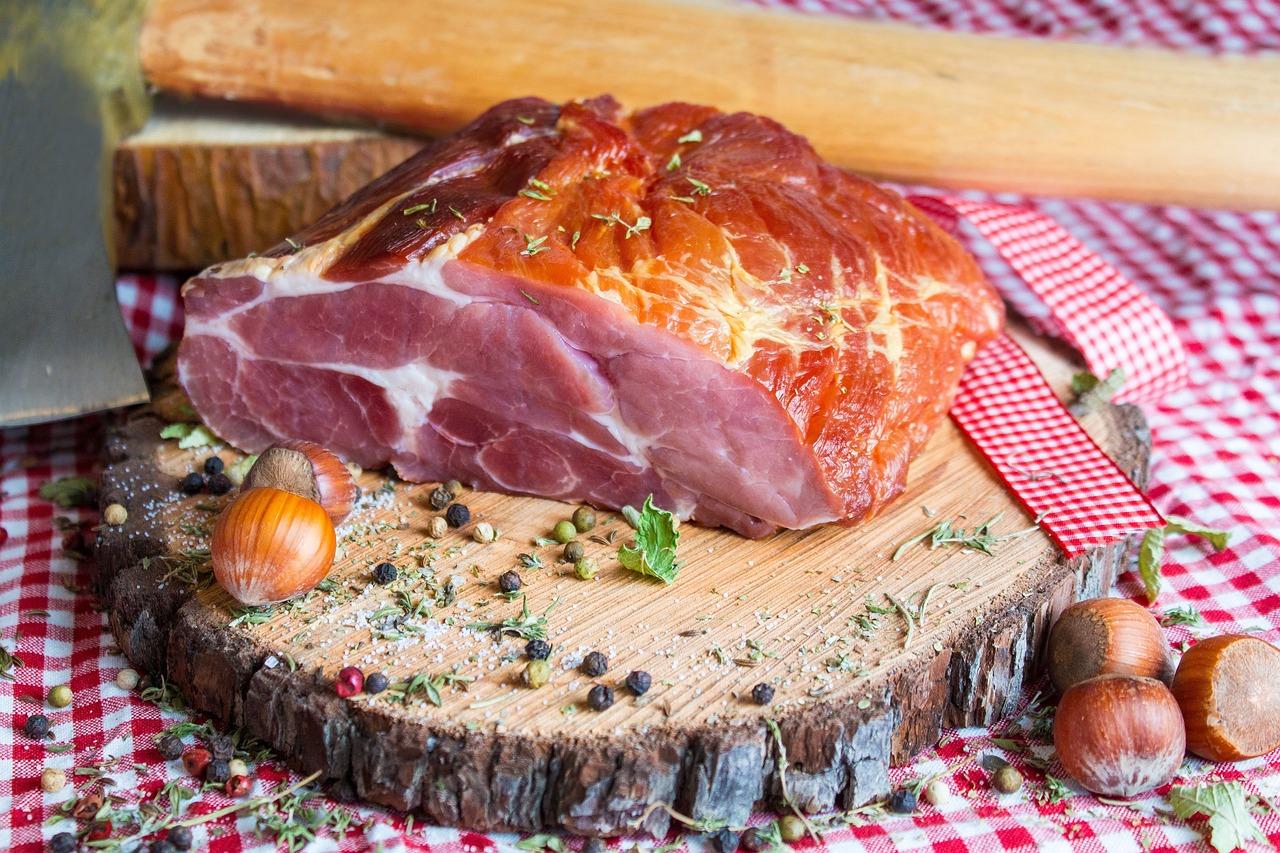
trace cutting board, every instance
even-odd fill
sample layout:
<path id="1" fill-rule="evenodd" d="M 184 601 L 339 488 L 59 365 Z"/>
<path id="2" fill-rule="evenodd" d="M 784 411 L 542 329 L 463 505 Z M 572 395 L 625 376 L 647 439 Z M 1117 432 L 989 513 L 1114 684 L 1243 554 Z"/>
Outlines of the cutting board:
<path id="1" fill-rule="evenodd" d="M 181 497 L 175 484 L 214 450 L 183 450 L 158 436 L 165 420 L 145 407 L 120 424 L 108 441 L 101 500 L 130 510 L 125 526 L 103 528 L 98 541 L 101 590 L 117 642 L 136 665 L 180 688 L 189 705 L 249 729 L 301 772 L 317 772 L 367 801 L 478 830 L 566 830 L 595 836 L 643 830 L 662 836 L 671 824 L 663 803 L 694 819 L 743 824 L 754 806 L 792 804 L 808 813 L 856 806 L 888 793 L 888 768 L 936 742 L 943 727 L 988 724 L 1010 712 L 1024 684 L 1038 675 L 1048 624 L 1071 601 L 1107 591 L 1126 551 L 1121 543 L 1068 562 L 1038 529 L 996 543 L 993 556 L 957 547 L 900 546 L 946 520 L 967 529 L 990 520 L 997 536 L 1034 526 L 957 429 L 946 421 L 911 468 L 907 491 L 884 515 L 854 528 L 826 526 L 750 541 L 723 530 L 681 527 L 679 579 L 670 587 L 626 572 L 614 556 L 631 531 L 617 514 L 600 511 L 597 528 L 579 539 L 601 570 L 597 580 L 580 580 L 557 558 L 561 546 L 537 543 L 575 507 L 550 501 L 464 491 L 473 524 L 433 541 L 427 534 L 432 483 L 411 485 L 376 470 L 361 474 L 362 504 L 339 532 L 340 553 L 325 589 L 266 612 L 244 612 L 184 554 L 207 545 L 207 532 L 228 497 Z M 1137 409 L 1104 405 L 1082 416 L 1087 431 L 1134 478 L 1145 479 L 1148 435 Z M 546 612 L 554 678 L 537 690 L 521 684 L 524 640 L 466 626 L 518 617 L 523 601 L 534 618 Z M 333 676 L 347 664 L 385 673 L 393 683 L 453 673 L 475 679 L 439 689 L 439 707 L 422 692 L 339 698 Z M 1072 367 L 1061 351 L 1017 333 L 1064 396 Z M 428 585 L 454 584 L 456 603 L 394 623 L 427 593 Z M 595 681 L 612 687 L 618 700 L 602 713 L 588 709 L 587 694 Z M 574 669 L 585 653 L 605 652 L 609 672 L 594 680 Z M 524 596 L 511 602 L 497 592 L 499 574 L 519 570 Z M 371 565 L 386 560 L 399 566 L 399 579 L 386 587 L 371 582 Z M 649 672 L 653 687 L 637 698 L 622 685 L 630 670 Z M 470 534 L 480 520 L 501 531 L 498 541 L 481 545 Z M 763 707 L 750 699 L 756 683 L 775 685 L 775 697 Z M 225 446 L 215 452 L 228 463 L 239 455 Z M 889 595 L 913 615 L 911 628 Z"/>

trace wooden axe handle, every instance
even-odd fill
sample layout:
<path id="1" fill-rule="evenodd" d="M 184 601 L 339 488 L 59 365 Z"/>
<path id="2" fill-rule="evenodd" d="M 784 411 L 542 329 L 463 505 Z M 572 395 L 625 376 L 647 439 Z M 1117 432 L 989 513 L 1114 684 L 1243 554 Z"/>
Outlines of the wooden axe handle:
<path id="1" fill-rule="evenodd" d="M 452 130 L 497 101 L 530 93 L 558 101 L 610 92 L 632 108 L 678 99 L 768 115 L 803 134 L 832 162 L 880 178 L 945 186 L 1233 208 L 1280 207 L 1280 57 L 1211 57 L 1169 52 L 921 31 L 897 25 L 762 10 L 717 0 L 577 0 L 425 2 L 398 0 L 154 0 L 141 39 L 141 64 L 153 85 L 182 94 L 261 101 L 327 114 L 363 116 L 431 134 Z"/>

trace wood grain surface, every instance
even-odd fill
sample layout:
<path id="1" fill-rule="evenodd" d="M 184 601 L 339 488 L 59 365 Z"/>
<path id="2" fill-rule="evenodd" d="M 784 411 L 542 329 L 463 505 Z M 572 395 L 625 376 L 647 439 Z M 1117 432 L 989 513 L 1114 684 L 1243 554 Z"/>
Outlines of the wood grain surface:
<path id="1" fill-rule="evenodd" d="M 875 177 L 934 185 L 1222 207 L 1273 207 L 1280 204 L 1280 169 L 1276 169 L 1275 140 L 1280 137 L 1280 56 L 1228 57 L 926 31 L 825 15 L 765 10 L 730 0 L 544 0 L 533 9 L 519 0 L 405 4 L 399 0 L 300 0 L 287 4 L 248 0 L 154 0 L 141 37 L 140 56 L 152 84 L 180 94 L 281 104 L 324 114 L 363 116 L 434 134 L 455 129 L 498 100 L 533 94 L 555 101 L 611 93 L 633 108 L 679 99 L 766 115 L 807 136 L 827 160 Z"/>
<path id="2" fill-rule="evenodd" d="M 969 528 L 992 519 L 997 536 L 1033 526 L 955 427 L 946 421 L 912 469 L 906 494 L 883 515 L 855 529 L 827 526 L 750 541 L 728 532 L 681 526 L 681 575 L 671 587 L 627 573 L 613 555 L 631 531 L 615 513 L 601 512 L 598 527 L 580 539 L 601 570 L 598 579 L 584 582 L 556 558 L 561 546 L 535 543 L 574 507 L 548 501 L 465 491 L 473 523 L 435 540 L 428 535 L 430 484 L 408 485 L 377 471 L 362 474 L 363 504 L 339 530 L 339 556 L 325 589 L 267 611 L 247 614 L 183 554 L 205 546 L 217 510 L 231 498 L 181 497 L 175 483 L 213 451 L 180 449 L 158 437 L 163 421 L 145 408 L 130 416 L 109 439 L 101 500 L 126 504 L 129 522 L 99 534 L 100 585 L 117 641 L 135 664 L 178 685 L 191 705 L 246 727 L 303 772 L 316 771 L 368 801 L 418 813 L 435 822 L 486 830 L 562 828 L 591 835 L 616 835 L 637 826 L 661 836 L 671 820 L 658 801 L 694 818 L 743 823 L 755 804 L 782 805 L 783 788 L 776 757 L 785 748 L 787 790 L 794 805 L 810 812 L 857 805 L 888 793 L 887 767 L 933 744 L 943 727 L 992 723 L 1010 711 L 1024 683 L 1036 677 L 1049 622 L 1067 603 L 1108 590 L 1125 550 L 1120 544 L 1066 562 L 1039 530 L 997 543 L 993 557 L 967 549 L 912 547 L 894 561 L 899 545 L 947 519 Z M 522 605 L 497 594 L 498 575 L 519 570 L 531 615 L 547 614 L 554 679 L 537 690 L 521 684 L 523 640 L 467 626 L 515 617 Z M 1083 417 L 1088 432 L 1138 481 L 1146 479 L 1146 426 L 1136 408 L 1106 406 Z M 475 680 L 454 686 L 440 682 L 440 707 L 422 693 L 338 698 L 334 674 L 348 664 L 386 673 L 393 683 L 452 672 Z M 1026 338 L 1035 356 L 1063 389 L 1071 369 L 1059 353 Z M 613 687 L 618 701 L 603 713 L 589 710 L 585 696 L 595 681 Z M 586 651 L 605 652 L 610 671 L 594 680 L 575 669 Z M 641 698 L 621 685 L 631 669 L 650 672 L 654 687 Z M 371 566 L 385 559 L 400 567 L 397 581 L 384 587 L 371 581 Z M 469 535 L 480 520 L 501 530 L 498 541 L 481 545 Z M 457 601 L 414 614 L 417 603 L 440 595 L 452 584 Z M 749 696 L 758 682 L 776 686 L 774 701 L 760 707 Z M 914 625 L 892 609 L 890 594 L 912 612 Z M 521 567 L 520 554 L 537 554 L 541 568 Z M 230 463 L 238 454 L 224 447 L 216 452 Z"/>
<path id="3" fill-rule="evenodd" d="M 190 271 L 266 249 L 298 231 L 369 182 L 420 149 L 426 140 L 382 132 L 369 127 L 351 127 L 286 113 L 218 102 L 188 103 L 160 97 L 146 126 L 117 146 L 112 167 L 117 263 L 121 268 L 157 271 Z"/>

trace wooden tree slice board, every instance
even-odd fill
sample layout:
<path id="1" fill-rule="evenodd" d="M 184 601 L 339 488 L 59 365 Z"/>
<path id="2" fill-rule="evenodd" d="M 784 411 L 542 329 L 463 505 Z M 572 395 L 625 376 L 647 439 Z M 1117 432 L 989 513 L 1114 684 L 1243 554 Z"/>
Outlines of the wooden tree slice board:
<path id="1" fill-rule="evenodd" d="M 117 265 L 129 269 L 190 271 L 266 249 L 298 231 L 344 199 L 420 149 L 426 139 L 383 133 L 374 128 L 345 126 L 279 110 L 215 101 L 186 102 L 159 96 L 149 121 L 139 132 L 123 140 L 113 156 L 113 187 Z"/>
<path id="2" fill-rule="evenodd" d="M 116 640 L 135 664 L 178 685 L 190 705 L 246 727 L 299 769 L 351 787 L 362 799 L 478 830 L 564 829 L 599 836 L 643 829 L 662 836 L 671 820 L 662 802 L 691 817 L 742 824 L 755 804 L 782 804 L 778 738 L 787 751 L 786 783 L 792 802 L 809 812 L 855 806 L 888 792 L 887 768 L 934 743 L 942 727 L 991 723 L 1010 711 L 1025 680 L 1034 677 L 1050 621 L 1067 603 L 1109 589 L 1125 549 L 1118 544 L 1067 562 L 1040 530 L 998 543 L 993 557 L 967 550 L 913 546 L 894 562 L 897 546 L 946 519 L 970 528 L 1000 514 L 994 533 L 1021 531 L 1033 523 L 948 420 L 912 467 L 907 492 L 885 515 L 854 529 L 831 526 L 750 541 L 725 531 L 682 526 L 680 578 L 670 587 L 628 573 L 613 556 L 631 531 L 617 514 L 601 512 L 598 527 L 580 540 L 601 569 L 598 580 L 582 581 L 557 559 L 561 547 L 534 544 L 574 507 L 543 500 L 465 491 L 473 524 L 433 541 L 427 534 L 432 484 L 408 485 L 375 471 L 362 474 L 363 504 L 339 530 L 339 553 L 328 588 L 246 620 L 216 583 L 197 587 L 180 579 L 183 552 L 203 546 L 221 498 L 180 496 L 176 482 L 211 454 L 158 439 L 163 420 L 144 407 L 110 437 L 101 501 L 125 503 L 130 517 L 124 527 L 103 529 L 98 541 L 102 591 Z M 548 609 L 554 680 L 537 690 L 521 685 L 524 641 L 465 626 L 517 616 L 521 604 L 498 595 L 497 576 L 517 568 L 534 617 Z M 1082 419 L 1092 436 L 1137 480 L 1145 479 L 1146 427 L 1136 408 L 1105 406 Z M 441 708 L 421 694 L 337 697 L 333 676 L 348 664 L 386 673 L 393 683 L 455 671 L 476 680 L 440 689 Z M 394 629 L 398 599 L 412 606 L 452 579 L 462 581 L 456 601 L 398 626 L 402 639 L 373 639 L 372 631 Z M 1064 394 L 1071 370 L 1062 355 L 1024 335 L 1024 342 Z M 900 614 L 869 612 L 867 603 L 888 607 L 887 593 L 924 615 L 910 635 Z M 586 696 L 595 681 L 613 686 L 618 701 L 604 713 L 588 710 Z M 590 649 L 609 656 L 608 673 L 593 681 L 573 668 Z M 370 566 L 385 559 L 399 566 L 399 579 L 387 587 L 372 583 Z M 654 687 L 638 699 L 621 682 L 634 669 L 650 672 Z M 480 545 L 468 535 L 479 520 L 501 530 L 498 541 Z M 777 687 L 769 707 L 750 701 L 757 682 Z M 521 553 L 540 557 L 540 569 L 519 567 Z M 223 447 L 217 453 L 228 463 L 239 455 Z"/>

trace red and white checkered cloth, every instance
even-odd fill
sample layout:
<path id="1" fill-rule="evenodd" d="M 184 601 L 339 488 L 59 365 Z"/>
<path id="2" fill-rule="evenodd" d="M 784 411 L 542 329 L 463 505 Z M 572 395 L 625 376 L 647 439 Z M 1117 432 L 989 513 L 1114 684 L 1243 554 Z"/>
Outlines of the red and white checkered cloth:
<path id="1" fill-rule="evenodd" d="M 1220 555 L 1198 540 L 1171 536 L 1165 566 L 1166 589 L 1153 611 L 1192 604 L 1210 625 L 1208 629 L 1166 628 L 1173 645 L 1210 633 L 1249 630 L 1280 645 L 1280 216 L 1275 212 L 1235 213 L 1000 196 L 995 201 L 1045 212 L 1136 284 L 1167 314 L 1187 356 L 1189 385 L 1144 406 L 1154 436 L 1150 500 L 1161 511 L 1232 531 L 1231 545 Z M 92 566 L 63 557 L 55 516 L 66 513 L 73 522 L 97 523 L 90 511 L 62 511 L 36 496 L 40 484 L 57 477 L 92 473 L 103 420 L 94 418 L 0 432 L 0 645 L 24 660 L 13 681 L 0 681 L 0 769 L 0 820 L 0 849 L 32 853 L 65 825 L 42 826 L 71 790 L 42 794 L 37 778 L 44 767 L 72 768 L 104 756 L 124 758 L 114 776 L 121 792 L 153 791 L 173 776 L 152 745 L 152 735 L 181 719 L 115 687 L 114 676 L 128 662 L 116 652 L 88 593 Z M 1125 851 L 1206 849 L 1203 822 L 1184 823 L 1161 814 L 1164 791 L 1136 799 L 1130 808 L 1103 803 L 1068 783 L 1070 797 L 1051 803 L 1037 759 L 1049 758 L 1048 774 L 1065 779 L 1047 744 L 1016 717 L 990 728 L 947 732 L 938 746 L 890 774 L 895 784 L 941 772 L 954 797 L 940 808 L 923 804 L 915 815 L 885 817 L 827 834 L 824 844 L 800 842 L 798 849 L 965 851 L 1053 849 Z M 1075 0 L 1029 4 L 1005 0 L 894 0 L 879 3 L 827 0 L 759 0 L 769 5 L 869 16 L 964 31 L 1238 52 L 1280 50 L 1280 4 L 1240 0 L 1194 3 L 1170 0 L 1124 5 Z M 340 840 L 323 833 L 311 850 L 429 850 L 435 853 L 470 853 L 512 846 L 518 837 L 406 825 L 399 815 L 361 807 L 369 826 Z M 180 332 L 175 280 L 123 275 L 117 290 L 140 356 L 152 356 Z M 1189 760 L 1179 781 L 1240 780 L 1250 792 L 1280 804 L 1280 752 L 1229 766 Z M 275 846 L 244 819 L 197 827 L 197 848 L 217 851 L 272 850 Z M 992 751 L 1022 769 L 1029 782 L 1018 795 L 995 796 L 978 758 Z M 991 244 L 973 234 L 969 246 L 1005 294 L 1022 287 Z M 37 711 L 52 718 L 55 743 L 74 744 L 70 752 L 52 753 L 21 735 L 23 721 Z M 57 684 L 70 684 L 77 701 L 64 711 L 27 701 Z M 1118 594 L 1145 601 L 1135 570 L 1121 576 Z M 1256 818 L 1272 844 L 1280 844 L 1280 812 Z M 610 843 L 616 849 L 657 847 L 661 842 L 627 839 Z M 277 779 L 298 777 L 270 768 L 263 772 L 256 793 Z M 1044 314 L 1041 306 L 1014 298 L 1019 311 Z M 230 802 L 206 794 L 204 809 Z M 992 201 L 991 196 L 963 193 L 970 202 Z M 700 851 L 706 843 L 690 838 L 683 846 Z"/>

